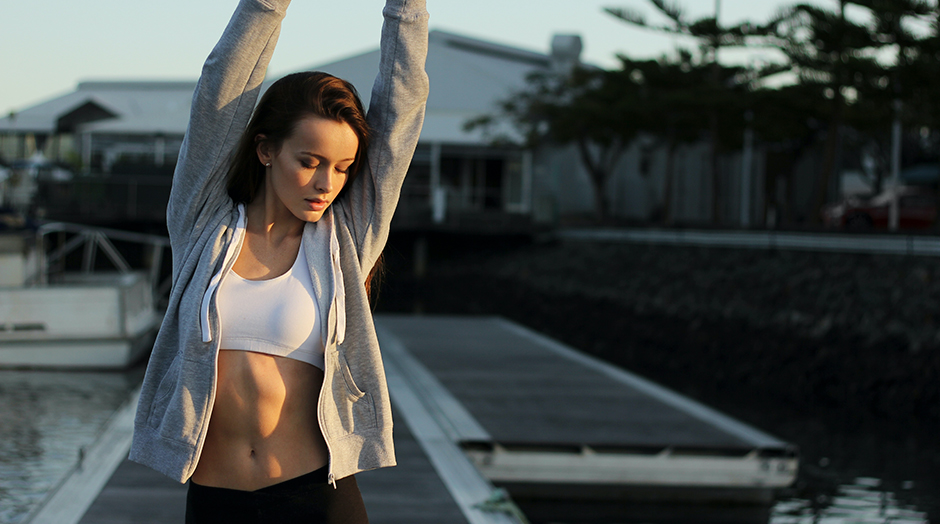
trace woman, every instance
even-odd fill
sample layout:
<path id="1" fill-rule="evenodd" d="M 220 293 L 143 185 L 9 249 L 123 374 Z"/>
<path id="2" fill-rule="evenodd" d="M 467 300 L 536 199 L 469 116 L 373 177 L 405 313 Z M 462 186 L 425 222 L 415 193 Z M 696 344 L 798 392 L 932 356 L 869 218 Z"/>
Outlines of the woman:
<path id="1" fill-rule="evenodd" d="M 177 166 L 167 212 L 173 255 L 173 286 L 165 319 L 158 334 L 141 391 L 130 458 L 182 482 L 191 479 L 187 504 L 187 522 L 367 522 L 353 474 L 395 464 L 389 399 L 368 300 L 367 281 L 386 241 L 389 223 L 420 132 L 428 88 L 424 65 L 427 48 L 427 16 L 424 0 L 386 0 L 380 64 L 367 118 L 351 85 L 328 75 L 308 72 L 289 76 L 272 85 L 251 115 L 289 0 L 242 0 L 220 40 L 206 62 L 194 95 L 189 126 Z"/>

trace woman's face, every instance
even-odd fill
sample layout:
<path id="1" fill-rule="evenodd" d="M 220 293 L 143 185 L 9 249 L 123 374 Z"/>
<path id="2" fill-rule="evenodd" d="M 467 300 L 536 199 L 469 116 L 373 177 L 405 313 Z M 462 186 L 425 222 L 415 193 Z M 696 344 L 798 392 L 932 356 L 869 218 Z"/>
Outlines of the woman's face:
<path id="1" fill-rule="evenodd" d="M 258 153 L 260 161 L 271 166 L 266 167 L 265 193 L 268 203 L 272 201 L 284 211 L 305 222 L 317 222 L 339 193 L 347 180 L 347 173 L 356 156 L 359 138 L 348 124 L 310 115 L 300 120 L 291 134 L 275 152 L 265 141 L 259 142 Z"/>

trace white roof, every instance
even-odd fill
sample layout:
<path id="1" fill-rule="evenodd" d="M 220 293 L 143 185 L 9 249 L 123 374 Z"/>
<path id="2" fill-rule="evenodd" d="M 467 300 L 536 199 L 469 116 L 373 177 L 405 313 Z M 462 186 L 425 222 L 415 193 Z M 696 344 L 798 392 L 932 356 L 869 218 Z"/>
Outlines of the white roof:
<path id="1" fill-rule="evenodd" d="M 454 144 L 485 142 L 479 131 L 468 133 L 462 130 L 465 121 L 499 110 L 496 103 L 525 86 L 526 76 L 534 70 L 547 69 L 552 65 L 549 55 L 491 43 L 442 31 L 430 31 L 427 65 L 431 88 L 421 140 Z M 16 114 L 13 120 L 8 117 L 0 119 L 0 132 L 53 132 L 59 126 L 75 120 L 82 122 L 81 129 L 96 132 L 138 134 L 181 134 L 185 132 L 195 82 L 82 82 L 76 91 L 26 109 Z M 348 80 L 356 86 L 367 106 L 379 60 L 379 51 L 375 50 L 338 61 L 309 68 L 325 71 Z"/>
<path id="2" fill-rule="evenodd" d="M 181 134 L 185 132 L 195 82 L 149 81 L 90 81 L 80 83 L 75 91 L 28 108 L 15 114 L 13 118 L 7 117 L 0 119 L 0 132 L 22 132 L 51 133 L 75 117 L 83 130 L 129 134 Z"/>

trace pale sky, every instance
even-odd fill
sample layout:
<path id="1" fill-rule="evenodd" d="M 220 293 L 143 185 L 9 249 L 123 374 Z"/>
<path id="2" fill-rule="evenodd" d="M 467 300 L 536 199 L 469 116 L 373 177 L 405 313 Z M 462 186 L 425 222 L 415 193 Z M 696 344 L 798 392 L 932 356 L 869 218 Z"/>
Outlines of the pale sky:
<path id="1" fill-rule="evenodd" d="M 32 0 L 6 1 L 0 11 L 0 71 L 5 72 L 0 87 L 0 112 L 4 115 L 70 91 L 82 80 L 196 80 L 203 62 L 226 24 L 238 0 L 197 0 L 177 2 L 154 0 Z M 647 14 L 651 22 L 660 19 L 647 0 L 428 0 L 431 27 L 539 52 L 547 52 L 554 33 L 580 34 L 584 44 L 583 61 L 612 68 L 617 52 L 636 58 L 660 56 L 680 46 L 693 48 L 694 42 L 633 27 L 603 12 L 603 7 L 630 7 Z M 339 0 L 325 1 L 293 0 L 269 72 L 278 75 L 332 61 L 377 48 L 382 20 L 382 0 Z M 729 23 L 747 19 L 762 23 L 782 6 L 796 3 L 777 0 L 721 0 L 720 22 Z M 678 0 L 692 18 L 715 12 L 715 0 Z M 815 0 L 829 7 L 837 0 Z"/>

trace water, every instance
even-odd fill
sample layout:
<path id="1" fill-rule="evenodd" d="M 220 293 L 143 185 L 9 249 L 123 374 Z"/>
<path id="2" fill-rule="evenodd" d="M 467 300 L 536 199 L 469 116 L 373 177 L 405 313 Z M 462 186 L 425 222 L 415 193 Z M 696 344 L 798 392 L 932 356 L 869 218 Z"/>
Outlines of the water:
<path id="1" fill-rule="evenodd" d="M 81 449 L 93 443 L 112 414 L 125 402 L 140 380 L 140 371 L 116 372 L 57 372 L 0 370 L 0 523 L 17 524 L 26 520 L 77 464 Z"/>
<path id="2" fill-rule="evenodd" d="M 771 507 L 751 506 L 697 505 L 693 503 L 669 502 L 600 503 L 596 502 L 566 503 L 562 501 L 536 502 L 530 500 L 520 505 L 533 524 L 929 524 L 928 515 L 913 506 L 900 501 L 896 494 L 883 488 L 881 480 L 869 477 L 860 477 L 849 483 L 840 486 L 829 495 L 816 494 L 812 500 L 797 498 L 778 499 Z"/>
<path id="3" fill-rule="evenodd" d="M 743 507 L 681 503 L 612 503 L 599 508 L 597 504 L 559 504 L 555 501 L 523 507 L 533 524 L 923 524 L 939 521 L 936 516 L 940 495 L 938 490 L 934 432 L 919 431 L 910 427 L 889 427 L 875 428 L 870 425 L 845 426 L 840 423 L 822 424 L 805 414 L 803 421 L 796 415 L 787 415 L 788 425 L 774 428 L 788 435 L 787 440 L 800 445 L 800 475 L 791 487 L 778 493 L 777 500 L 769 507 Z M 749 416 L 760 427 L 770 427 L 772 418 L 779 417 L 772 405 L 764 410 L 767 417 Z M 829 413 L 828 421 L 833 422 L 838 418 Z"/>
<path id="4" fill-rule="evenodd" d="M 792 499 L 779 501 L 772 509 L 769 524 L 924 524 L 928 522 L 927 515 L 913 506 L 900 503 L 895 493 L 881 489 L 881 480 L 873 478 L 860 477 L 852 484 L 840 486 L 834 497 L 820 497 L 815 500 Z"/>

